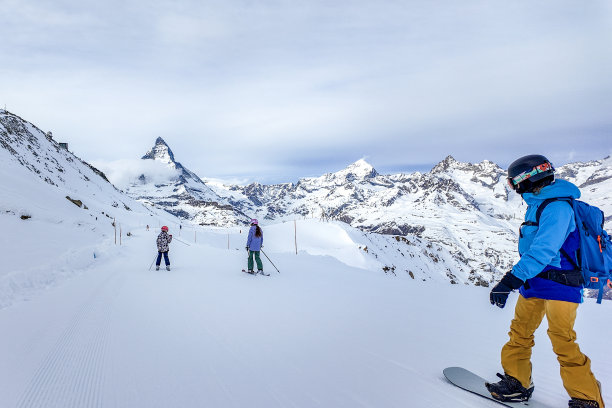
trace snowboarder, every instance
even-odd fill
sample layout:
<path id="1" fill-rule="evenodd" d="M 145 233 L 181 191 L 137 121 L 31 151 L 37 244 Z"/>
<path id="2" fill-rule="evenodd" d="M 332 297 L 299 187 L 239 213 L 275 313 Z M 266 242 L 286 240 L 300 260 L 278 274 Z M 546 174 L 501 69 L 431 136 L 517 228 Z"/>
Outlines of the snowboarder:
<path id="1" fill-rule="evenodd" d="M 246 245 L 246 249 L 248 252 L 248 273 L 255 274 L 253 270 L 254 263 L 253 258 L 254 258 L 258 268 L 257 272 L 267 276 L 264 272 L 262 263 L 260 257 L 260 252 L 263 245 L 263 232 L 259 225 L 257 219 L 252 219 Z"/>
<path id="2" fill-rule="evenodd" d="M 172 235 L 167 233 L 169 229 L 166 225 L 161 228 L 161 233 L 158 235 L 157 240 L 158 256 L 156 262 L 156 270 L 160 270 L 161 259 L 163 253 L 166 270 L 170 271 L 170 263 L 168 255 L 169 249 L 169 245 L 172 241 Z"/>
<path id="3" fill-rule="evenodd" d="M 580 242 L 572 208 L 566 201 L 551 201 L 541 212 L 539 221 L 536 216 L 538 207 L 547 199 L 562 197 L 580 198 L 581 192 L 575 185 L 565 180 L 555 180 L 555 169 L 548 159 L 541 155 L 529 155 L 517 159 L 508 168 L 508 183 L 515 192 L 519 193 L 528 205 L 524 222 L 520 227 L 519 250 L 520 259 L 492 290 L 490 294 L 490 303 L 503 309 L 510 292 L 519 288 L 519 298 L 516 304 L 514 318 L 510 324 L 509 340 L 501 349 L 501 362 L 505 374 L 497 374 L 501 381 L 494 383 L 486 383 L 486 387 L 495 399 L 506 401 L 527 401 L 535 388 L 532 381 L 530 359 L 534 342 L 534 333 L 546 315 L 548 322 L 548 334 L 559 362 L 563 384 L 570 397 L 569 408 L 595 407 L 604 408 L 600 384 L 591 372 L 591 360 L 582 353 L 577 343 L 574 327 L 578 305 L 583 302 L 583 287 L 572 264 L 576 262 L 576 251 Z"/>

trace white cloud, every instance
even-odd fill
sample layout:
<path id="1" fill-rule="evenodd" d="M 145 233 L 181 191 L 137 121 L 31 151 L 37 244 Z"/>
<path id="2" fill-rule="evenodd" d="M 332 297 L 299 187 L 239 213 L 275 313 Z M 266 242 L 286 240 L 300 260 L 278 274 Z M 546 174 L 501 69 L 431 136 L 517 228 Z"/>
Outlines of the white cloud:
<path id="1" fill-rule="evenodd" d="M 229 34 L 226 26 L 218 20 L 214 18 L 209 18 L 205 22 L 195 16 L 169 13 L 158 18 L 157 30 L 161 41 L 173 47 L 178 46 L 183 46 L 192 47 L 197 46 L 203 41 L 212 41 L 221 37 Z"/>
<path id="2" fill-rule="evenodd" d="M 165 164 L 154 160 L 123 159 L 109 162 L 99 161 L 93 161 L 92 165 L 104 172 L 111 183 L 121 190 L 125 189 L 133 183 L 138 183 L 140 175 L 144 175 L 147 183 L 160 184 L 176 179 L 181 174 L 176 169 L 169 167 Z"/>

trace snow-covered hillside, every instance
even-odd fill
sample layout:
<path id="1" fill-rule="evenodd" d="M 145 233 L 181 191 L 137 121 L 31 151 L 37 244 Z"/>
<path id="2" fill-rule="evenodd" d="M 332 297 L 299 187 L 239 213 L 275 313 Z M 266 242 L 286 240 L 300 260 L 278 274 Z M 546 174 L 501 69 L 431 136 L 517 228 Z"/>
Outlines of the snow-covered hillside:
<path id="1" fill-rule="evenodd" d="M 147 408 L 250 407 L 260 408 L 363 407 L 381 408 L 430 407 L 492 408 L 496 404 L 456 388 L 443 379 L 442 368 L 457 365 L 467 367 L 492 380 L 500 370 L 499 351 L 506 339 L 516 293 L 503 311 L 489 304 L 487 288 L 435 282 L 371 272 L 370 260 L 355 250 L 351 231 L 343 231 L 340 225 L 310 221 L 298 226 L 298 255 L 286 235 L 293 230 L 291 223 L 264 226 L 266 253 L 280 270 L 278 274 L 264 256 L 264 267 L 272 276 L 252 276 L 239 271 L 245 267 L 244 230 L 204 230 L 196 237 L 182 229 L 179 240 L 171 244 L 171 272 L 149 270 L 157 232 L 138 227 L 122 247 L 111 246 L 107 256 L 89 260 L 87 270 L 65 283 L 31 299 L 0 310 L 0 391 L 3 406 L 26 408 L 81 407 Z M 610 401 L 611 370 L 606 355 L 612 328 L 604 323 L 612 311 L 611 301 L 599 306 L 589 299 L 581 308 L 576 327 L 581 348 L 592 358 L 594 373 L 603 384 L 604 398 Z M 533 359 L 536 390 L 533 398 L 552 407 L 568 405 L 544 323 L 537 333 Z M 79 247 L 76 236 L 67 241 L 72 247 Z"/>
<path id="2" fill-rule="evenodd" d="M 117 241 L 125 238 L 132 228 L 154 222 L 178 220 L 166 212 L 146 207 L 122 193 L 106 180 L 103 174 L 60 146 L 55 140 L 30 123 L 9 112 L 0 110 L 0 180 L 2 193 L 0 197 L 0 222 L 3 227 L 3 232 L 0 237 L 0 247 L 5 255 L 0 273 L 0 307 L 8 305 L 16 299 L 27 298 L 42 288 L 54 285 L 77 272 L 87 268 L 94 256 L 101 257 L 108 253 L 108 243 L 115 241 L 114 221 L 117 228 Z"/>

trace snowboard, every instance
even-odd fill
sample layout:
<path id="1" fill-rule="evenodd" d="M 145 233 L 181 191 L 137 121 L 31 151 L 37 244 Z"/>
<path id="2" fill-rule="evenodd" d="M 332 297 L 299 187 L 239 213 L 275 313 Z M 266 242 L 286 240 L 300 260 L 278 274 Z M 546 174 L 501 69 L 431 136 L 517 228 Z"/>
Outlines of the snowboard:
<path id="1" fill-rule="evenodd" d="M 486 380 L 466 369 L 459 367 L 444 368 L 443 373 L 449 382 L 458 387 L 498 403 L 507 407 L 516 408 L 552 408 L 549 406 L 533 400 L 533 396 L 528 402 L 506 402 L 497 400 L 492 397 L 485 385 Z"/>

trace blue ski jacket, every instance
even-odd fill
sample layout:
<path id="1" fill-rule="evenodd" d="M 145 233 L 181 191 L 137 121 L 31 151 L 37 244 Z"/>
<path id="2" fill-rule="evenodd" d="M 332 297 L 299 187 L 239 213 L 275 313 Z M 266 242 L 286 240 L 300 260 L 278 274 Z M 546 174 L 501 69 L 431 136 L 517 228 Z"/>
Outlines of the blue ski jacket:
<path id="1" fill-rule="evenodd" d="M 256 226 L 251 226 L 249 232 L 246 246 L 252 251 L 260 251 L 263 244 L 263 230 L 261 237 L 257 237 L 255 236 Z"/>
<path id="2" fill-rule="evenodd" d="M 526 298 L 534 297 L 551 300 L 558 300 L 579 303 L 583 302 L 583 289 L 579 287 L 571 287 L 546 279 L 535 276 L 547 268 L 563 269 L 562 266 L 560 250 L 567 238 L 577 228 L 572 207 L 565 201 L 554 201 L 549 204 L 541 214 L 538 226 L 525 225 L 521 227 L 521 236 L 519 240 L 519 254 L 522 258 L 513 266 L 512 273 L 521 280 L 528 281 L 528 287 L 522 286 L 519 291 Z M 546 199 L 568 197 L 578 199 L 581 194 L 579 189 L 573 184 L 564 180 L 556 180 L 555 182 L 543 188 L 539 194 L 525 193 L 521 196 L 528 205 L 525 216 L 525 221 L 536 222 L 536 213 L 538 208 Z"/>

